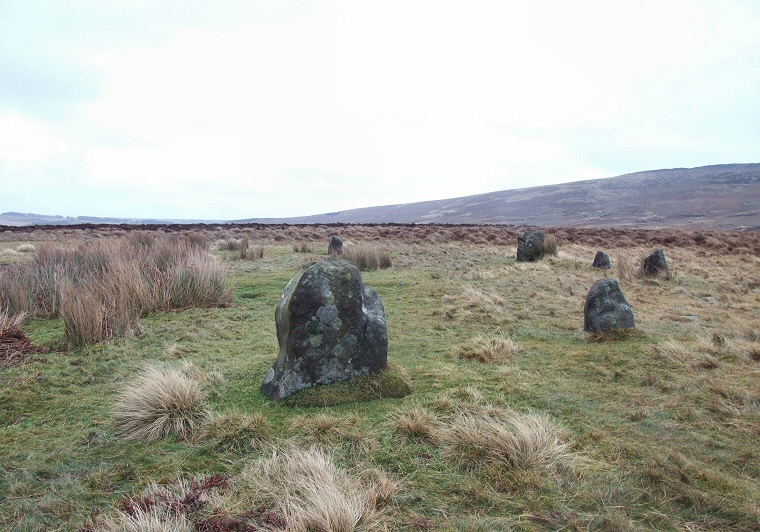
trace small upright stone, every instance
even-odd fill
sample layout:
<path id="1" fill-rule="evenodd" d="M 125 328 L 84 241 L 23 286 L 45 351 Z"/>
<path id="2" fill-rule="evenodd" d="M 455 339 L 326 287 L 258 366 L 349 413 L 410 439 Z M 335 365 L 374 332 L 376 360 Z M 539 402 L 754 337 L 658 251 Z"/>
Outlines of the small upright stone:
<path id="1" fill-rule="evenodd" d="M 602 269 L 610 269 L 611 267 L 610 259 L 608 254 L 602 251 L 598 251 L 595 256 L 593 263 L 592 262 L 592 267 Z"/>
<path id="2" fill-rule="evenodd" d="M 341 239 L 337 235 L 333 235 L 330 240 L 328 251 L 328 255 L 338 257 L 342 256 L 343 250 L 343 243 Z"/>
<path id="3" fill-rule="evenodd" d="M 282 399 L 302 389 L 351 379 L 364 374 L 378 372 L 387 369 L 387 330 L 383 304 L 375 290 L 363 284 L 361 274 L 355 263 L 331 257 L 315 263 L 292 278 L 285 287 L 276 310 L 276 328 L 280 351 L 277 359 L 263 381 L 261 391 L 272 399 Z"/>
<path id="4" fill-rule="evenodd" d="M 591 332 L 601 332 L 616 329 L 630 329 L 635 327 L 634 314 L 623 294 L 616 279 L 606 278 L 596 282 L 589 291 L 584 308 L 584 330 Z"/>
<path id="5" fill-rule="evenodd" d="M 540 259 L 543 253 L 543 247 L 546 236 L 546 233 L 542 231 L 523 231 L 518 233 L 517 262 L 531 262 Z"/>
<path id="6" fill-rule="evenodd" d="M 663 251 L 661 248 L 657 248 L 648 254 L 645 258 L 643 263 L 643 267 L 645 274 L 650 276 L 665 275 L 668 273 L 668 265 Z"/>

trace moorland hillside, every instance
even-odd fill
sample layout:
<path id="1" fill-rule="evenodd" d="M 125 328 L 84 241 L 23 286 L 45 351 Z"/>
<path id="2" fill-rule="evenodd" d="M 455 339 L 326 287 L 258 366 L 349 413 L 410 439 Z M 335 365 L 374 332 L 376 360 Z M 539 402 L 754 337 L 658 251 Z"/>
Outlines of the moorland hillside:
<path id="1" fill-rule="evenodd" d="M 566 227 L 603 227 L 721 229 L 760 228 L 760 164 L 729 164 L 700 167 L 646 171 L 610 178 L 495 192 L 451 199 L 346 210 L 332 213 L 273 220 L 254 219 L 240 220 L 246 222 L 326 223 L 432 223 L 532 225 Z"/>

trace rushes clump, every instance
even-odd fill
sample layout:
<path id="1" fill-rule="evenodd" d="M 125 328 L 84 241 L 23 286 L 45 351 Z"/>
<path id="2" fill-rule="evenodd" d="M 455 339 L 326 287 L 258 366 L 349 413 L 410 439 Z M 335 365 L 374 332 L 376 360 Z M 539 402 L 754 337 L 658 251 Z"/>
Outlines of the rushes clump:
<path id="1" fill-rule="evenodd" d="M 206 395 L 198 382 L 179 370 L 151 366 L 147 368 L 130 384 L 119 395 L 114 415 L 118 432 L 125 438 L 137 441 L 149 442 L 172 435 L 184 440 L 194 434 L 201 423 L 210 416 L 206 404 Z"/>
<path id="2" fill-rule="evenodd" d="M 232 292 L 226 283 L 227 272 L 215 258 L 208 254 L 197 240 L 159 237 L 147 232 L 136 232 L 125 238 L 108 238 L 85 243 L 74 249 L 66 249 L 42 244 L 33 259 L 0 270 L 0 306 L 15 312 L 23 311 L 47 318 L 59 317 L 64 321 L 67 338 L 75 346 L 99 342 L 137 329 L 140 317 L 151 311 L 203 307 L 228 306 L 232 301 Z"/>
<path id="3" fill-rule="evenodd" d="M 559 247 L 558 240 L 556 236 L 552 234 L 547 234 L 539 251 L 539 258 L 542 258 L 546 256 L 557 256 Z"/>
<path id="4" fill-rule="evenodd" d="M 303 241 L 299 243 L 294 243 L 292 247 L 294 253 L 313 253 L 313 246 L 310 242 Z"/>
<path id="5" fill-rule="evenodd" d="M 342 258 L 356 263 L 361 271 L 373 271 L 379 269 L 389 269 L 392 265 L 391 253 L 385 250 L 381 250 L 374 246 L 345 246 L 343 250 Z"/>

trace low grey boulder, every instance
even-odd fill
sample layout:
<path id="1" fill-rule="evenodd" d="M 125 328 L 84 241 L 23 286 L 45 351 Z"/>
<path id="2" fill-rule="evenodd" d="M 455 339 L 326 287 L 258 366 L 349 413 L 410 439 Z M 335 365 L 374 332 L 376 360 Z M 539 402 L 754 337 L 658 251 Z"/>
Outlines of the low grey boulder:
<path id="1" fill-rule="evenodd" d="M 343 253 L 343 243 L 341 239 L 337 235 L 333 235 L 330 240 L 328 248 L 328 254 L 331 256 L 341 256 Z"/>
<path id="2" fill-rule="evenodd" d="M 276 310 L 276 327 L 280 351 L 277 359 L 263 381 L 261 391 L 270 398 L 280 400 L 306 388 L 348 380 L 363 374 L 378 372 L 387 369 L 387 330 L 383 304 L 375 290 L 363 284 L 360 271 L 354 263 L 341 259 L 330 257 L 314 264 L 294 276 L 285 287 Z"/>
<path id="3" fill-rule="evenodd" d="M 518 233 L 517 262 L 530 262 L 535 261 L 541 258 L 543 254 L 543 249 L 546 233 L 542 231 L 523 231 Z"/>
<path id="4" fill-rule="evenodd" d="M 610 269 L 611 267 L 610 259 L 608 254 L 602 251 L 598 251 L 596 254 L 591 267 L 602 269 Z"/>
<path id="5" fill-rule="evenodd" d="M 616 279 L 606 278 L 596 282 L 590 290 L 587 296 L 584 308 L 584 330 L 590 332 L 601 332 L 616 329 L 630 329 L 635 327 L 634 314 L 629 304 L 623 294 Z"/>
<path id="6" fill-rule="evenodd" d="M 644 273 L 650 276 L 664 275 L 668 273 L 668 265 L 663 251 L 661 248 L 657 248 L 649 253 L 644 259 L 643 265 Z"/>

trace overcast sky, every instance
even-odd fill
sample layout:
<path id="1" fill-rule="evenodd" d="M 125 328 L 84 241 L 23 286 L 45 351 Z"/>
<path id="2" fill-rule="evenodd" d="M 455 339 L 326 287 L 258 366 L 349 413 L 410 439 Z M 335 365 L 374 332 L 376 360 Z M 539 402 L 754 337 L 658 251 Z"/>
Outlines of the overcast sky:
<path id="1" fill-rule="evenodd" d="M 611 176 L 643 170 L 739 162 L 760 162 L 760 1 L 631 0 L 627 1 L 363 2 L 136 0 L 0 0 L 0 210 L 67 215 L 208 219 L 295 216 Z"/>

